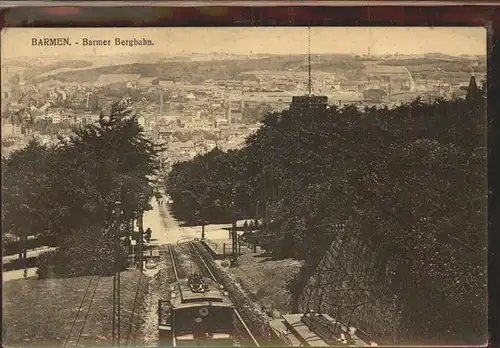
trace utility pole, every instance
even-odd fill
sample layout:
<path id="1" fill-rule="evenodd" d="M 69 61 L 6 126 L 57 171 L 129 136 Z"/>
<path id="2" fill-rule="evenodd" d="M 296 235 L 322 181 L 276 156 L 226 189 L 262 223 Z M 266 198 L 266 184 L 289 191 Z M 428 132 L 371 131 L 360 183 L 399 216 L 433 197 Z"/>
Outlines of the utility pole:
<path id="1" fill-rule="evenodd" d="M 200 207 L 200 212 L 202 228 L 201 239 L 204 240 L 205 238 L 205 225 L 204 212 L 202 204 Z"/>
<path id="2" fill-rule="evenodd" d="M 138 257 L 139 263 L 139 268 L 140 272 L 143 272 L 143 257 L 144 253 L 143 248 L 143 232 L 144 234 L 143 227 L 143 213 L 141 209 L 138 213 L 138 219 L 139 239 L 139 253 Z"/>
<path id="3" fill-rule="evenodd" d="M 21 240 L 22 240 L 22 256 L 24 269 L 23 273 L 24 279 L 27 279 L 27 267 L 28 267 L 27 263 L 28 261 L 27 256 L 28 238 L 27 236 L 23 236 Z"/>
<path id="4" fill-rule="evenodd" d="M 112 335 L 113 347 L 120 345 L 121 310 L 120 297 L 120 264 L 119 260 L 120 250 L 120 231 L 121 209 L 121 202 L 117 201 L 115 204 L 115 229 L 115 249 L 114 266 L 113 289 L 113 320 Z"/>
<path id="5" fill-rule="evenodd" d="M 237 231 L 236 222 L 235 218 L 233 218 L 232 229 L 232 256 L 233 262 L 236 262 L 238 258 L 238 236 Z"/>
<path id="6" fill-rule="evenodd" d="M 236 216 L 234 208 L 236 195 L 236 188 L 235 186 L 232 190 L 232 207 L 231 207 L 233 217 L 232 220 L 233 220 L 232 225 L 232 256 L 233 262 L 236 262 L 238 258 L 238 236 L 237 231 Z"/>

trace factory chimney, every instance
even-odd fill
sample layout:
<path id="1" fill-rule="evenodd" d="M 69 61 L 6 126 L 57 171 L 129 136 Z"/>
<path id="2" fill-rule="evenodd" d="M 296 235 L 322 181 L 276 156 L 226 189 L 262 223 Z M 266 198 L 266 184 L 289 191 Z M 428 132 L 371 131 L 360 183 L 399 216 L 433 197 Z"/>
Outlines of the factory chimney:
<path id="1" fill-rule="evenodd" d="M 389 102 L 391 101 L 392 87 L 392 80 L 390 76 L 389 78 L 389 89 L 388 94 Z"/>
<path id="2" fill-rule="evenodd" d="M 243 116 L 244 104 L 244 89 L 243 82 L 242 80 L 241 93 L 241 108 L 240 106 L 241 112 L 241 116 Z"/>
<path id="3" fill-rule="evenodd" d="M 160 92 L 160 117 L 163 113 L 163 89 L 161 89 Z"/>

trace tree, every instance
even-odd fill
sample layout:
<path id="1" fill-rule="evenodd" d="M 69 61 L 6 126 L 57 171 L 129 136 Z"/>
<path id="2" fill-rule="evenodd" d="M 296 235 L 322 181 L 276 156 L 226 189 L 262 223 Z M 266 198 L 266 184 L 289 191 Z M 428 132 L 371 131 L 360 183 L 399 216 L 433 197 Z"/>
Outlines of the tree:
<path id="1" fill-rule="evenodd" d="M 477 333 L 485 327 L 486 267 L 485 212 L 486 205 L 484 120 L 485 116 L 484 92 L 472 83 L 468 98 L 448 101 L 442 99 L 427 103 L 420 99 L 393 109 L 368 108 L 360 112 L 356 106 L 332 107 L 324 112 L 306 112 L 299 114 L 288 111 L 267 114 L 259 130 L 249 137 L 244 148 L 238 151 L 225 153 L 218 150 L 190 161 L 175 165 L 167 180 L 181 218 L 192 217 L 193 205 L 202 203 L 211 210 L 210 219 L 236 210 L 265 220 L 264 231 L 278 237 L 282 255 L 306 259 L 304 268 L 290 288 L 297 299 L 324 256 L 334 245 L 342 245 L 336 264 L 346 265 L 337 270 L 332 269 L 329 281 L 341 282 L 343 277 L 361 264 L 367 269 L 358 276 L 377 285 L 373 292 L 391 302 L 395 301 L 402 314 L 399 333 L 411 336 L 438 337 L 447 331 L 450 337 L 477 338 Z M 364 318 L 355 309 L 359 305 L 375 306 L 365 300 L 354 301 L 354 293 L 337 294 L 332 301 L 344 308 L 351 308 L 344 317 Z M 357 228 L 349 236 L 333 227 L 349 221 Z M 352 250 L 372 250 L 370 255 L 362 254 L 363 260 L 354 258 Z M 474 314 L 474 321 L 470 326 L 461 320 L 467 311 Z M 196 199 L 179 195 L 184 189 L 196 192 Z M 334 311 L 332 305 L 320 301 L 327 311 Z M 480 294 L 473 301 L 465 300 L 472 293 Z M 374 91 L 375 99 L 384 97 L 380 91 Z M 236 186 L 239 197 L 230 194 Z"/>
<path id="2" fill-rule="evenodd" d="M 364 91 L 363 90 L 363 95 L 364 99 L 369 100 L 367 101 L 379 102 L 383 100 L 383 98 L 385 98 L 387 94 L 384 90 L 380 89 L 369 89 Z"/>
<path id="3" fill-rule="evenodd" d="M 33 140 L 23 149 L 14 151 L 8 158 L 2 160 L 2 227 L 6 233 L 16 236 L 21 242 L 21 246 L 24 250 L 24 259 L 26 255 L 26 245 L 28 236 L 43 234 L 50 224 L 50 207 L 44 199 L 49 194 L 51 183 L 49 173 L 53 150 Z"/>
<path id="4" fill-rule="evenodd" d="M 43 146 L 34 141 L 26 148 L 16 152 L 5 161 L 2 186 L 6 226 L 13 233 L 20 236 L 35 234 L 49 235 L 57 238 L 63 255 L 71 255 L 70 250 L 78 246 L 69 242 L 81 240 L 77 235 L 83 230 L 94 235 L 90 238 L 95 241 L 107 238 L 102 232 L 113 222 L 112 210 L 115 201 L 121 201 L 124 214 L 124 221 L 130 221 L 134 216 L 134 212 L 146 208 L 145 203 L 140 201 L 141 195 L 148 197 L 150 180 L 159 170 L 158 153 L 164 149 L 146 138 L 136 118 L 124 103 L 115 103 L 109 116 L 102 115 L 97 124 L 91 124 L 74 131 L 67 140 L 60 138 L 55 146 Z M 72 260 L 66 260 L 71 264 Z"/>

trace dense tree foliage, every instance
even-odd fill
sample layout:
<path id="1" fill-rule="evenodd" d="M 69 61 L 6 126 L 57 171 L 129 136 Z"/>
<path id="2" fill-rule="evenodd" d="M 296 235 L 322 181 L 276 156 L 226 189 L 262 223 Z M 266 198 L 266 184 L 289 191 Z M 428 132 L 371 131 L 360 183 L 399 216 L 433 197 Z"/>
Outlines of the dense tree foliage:
<path id="1" fill-rule="evenodd" d="M 64 131 L 75 127 L 69 122 L 52 123 L 52 122 L 45 120 L 37 120 L 34 124 L 33 131 L 38 132 L 42 135 L 54 135 L 58 133 L 60 131 Z"/>
<path id="2" fill-rule="evenodd" d="M 364 91 L 363 92 L 363 96 L 365 99 L 366 100 L 375 102 L 379 102 L 384 98 L 385 98 L 387 94 L 384 90 L 380 89 L 368 89 Z"/>
<path id="3" fill-rule="evenodd" d="M 229 221 L 237 215 L 237 209 L 241 207 L 243 202 L 240 201 L 242 195 L 235 192 L 238 185 L 243 186 L 238 179 L 242 177 L 234 165 L 239 158 L 237 151 L 223 152 L 217 148 L 203 156 L 198 156 L 191 162 L 182 162 L 174 164 L 172 173 L 168 176 L 166 185 L 175 203 L 174 208 L 178 217 L 188 222 L 193 223 L 203 220 L 216 222 Z M 227 178 L 223 183 L 220 178 Z"/>
<path id="4" fill-rule="evenodd" d="M 122 218 L 123 223 L 128 223 L 134 216 L 134 211 L 148 209 L 147 198 L 151 193 L 150 179 L 158 169 L 157 153 L 160 149 L 146 138 L 134 115 L 129 115 L 120 104 L 116 104 L 109 117 L 102 115 L 98 123 L 88 125 L 75 131 L 67 138 L 60 137 L 55 145 L 43 145 L 34 140 L 25 148 L 14 152 L 7 158 L 3 158 L 2 173 L 3 230 L 19 237 L 31 235 L 53 236 L 59 241 L 60 255 L 65 255 L 69 265 L 75 265 L 89 256 L 88 251 L 95 253 L 95 243 L 102 244 L 104 248 L 112 250 L 113 244 L 107 231 L 114 219 L 113 210 L 115 201 L 121 201 L 123 213 Z M 77 253 L 77 249 L 87 245 L 87 252 Z M 79 235 L 83 233 L 88 236 L 83 239 Z"/>
<path id="5" fill-rule="evenodd" d="M 242 117 L 242 121 L 247 124 L 254 124 L 254 123 L 262 121 L 264 118 L 264 116 L 272 111 L 271 107 L 268 104 L 262 103 L 254 107 L 245 107 L 243 110 Z"/>
<path id="6" fill-rule="evenodd" d="M 186 220 L 194 217 L 194 203 L 219 212 L 230 210 L 242 215 L 257 216 L 267 222 L 267 232 L 271 231 L 281 239 L 281 255 L 307 259 L 306 267 L 294 284 L 293 291 L 300 291 L 307 276 L 338 236 L 334 225 L 354 220 L 360 231 L 359 241 L 376 250 L 376 260 L 366 260 L 379 270 L 377 282 L 388 283 L 406 316 L 406 329 L 417 335 L 435 336 L 447 332 L 444 336 L 465 338 L 485 329 L 486 293 L 486 243 L 485 110 L 484 93 L 473 85 L 465 99 L 424 103 L 420 100 L 392 109 L 367 108 L 361 112 L 352 105 L 340 108 L 333 106 L 324 112 L 315 111 L 293 114 L 289 111 L 267 115 L 261 128 L 250 137 L 242 150 L 225 154 L 218 150 L 188 162 L 175 165 L 168 179 L 176 211 Z M 192 202 L 183 195 L 184 191 L 194 192 L 196 197 Z M 428 299 L 436 299 L 431 305 L 427 305 Z M 437 313 L 446 313 L 447 318 L 440 317 Z"/>
<path id="7" fill-rule="evenodd" d="M 214 141 L 218 139 L 217 135 L 210 131 L 202 130 L 192 130 L 188 131 L 174 131 L 173 136 L 177 141 L 182 142 L 192 141 L 194 136 L 201 136 L 206 140 L 210 140 Z"/>

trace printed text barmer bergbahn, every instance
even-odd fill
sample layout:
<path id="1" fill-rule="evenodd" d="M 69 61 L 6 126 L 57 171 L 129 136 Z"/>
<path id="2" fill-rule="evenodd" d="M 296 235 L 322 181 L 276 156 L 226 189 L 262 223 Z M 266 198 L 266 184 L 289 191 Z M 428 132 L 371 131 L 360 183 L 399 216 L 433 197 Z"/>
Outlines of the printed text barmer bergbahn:
<path id="1" fill-rule="evenodd" d="M 108 39 L 102 40 L 103 39 L 98 39 L 82 38 L 82 46 L 110 46 L 114 43 L 115 46 L 131 46 L 129 47 L 138 46 L 150 46 L 154 45 L 153 41 L 144 38 L 140 39 L 127 39 L 115 38 L 114 41 Z"/>

